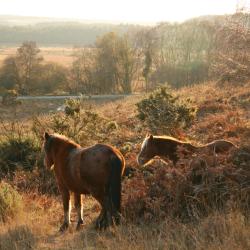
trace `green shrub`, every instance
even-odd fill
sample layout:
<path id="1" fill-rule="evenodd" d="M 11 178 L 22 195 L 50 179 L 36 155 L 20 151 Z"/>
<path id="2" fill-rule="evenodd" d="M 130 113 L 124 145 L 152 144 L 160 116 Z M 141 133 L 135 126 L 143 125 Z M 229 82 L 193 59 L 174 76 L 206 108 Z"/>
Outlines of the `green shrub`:
<path id="1" fill-rule="evenodd" d="M 45 119 L 35 117 L 33 121 L 33 132 L 39 137 L 44 131 L 45 126 L 48 131 L 62 134 L 72 139 L 83 146 L 88 146 L 94 143 L 101 142 L 106 142 L 109 138 L 111 134 L 118 130 L 118 125 L 115 121 L 111 121 L 108 119 L 100 115 L 92 109 L 87 107 L 79 100 L 74 100 L 70 99 L 65 102 L 65 108 L 64 112 L 58 113 L 51 115 Z"/>
<path id="2" fill-rule="evenodd" d="M 32 139 L 27 137 L 19 138 L 12 137 L 7 140 L 0 142 L 0 177 L 8 173 L 13 173 L 17 168 L 21 168 L 27 170 L 32 170 L 37 160 L 39 153 L 40 155 L 40 150 L 38 146 L 39 145 L 36 145 Z"/>
<path id="3" fill-rule="evenodd" d="M 81 104 L 80 100 L 70 99 L 69 99 L 65 101 L 65 109 L 64 111 L 66 115 L 70 116 L 74 116 L 79 113 L 81 108 Z"/>
<path id="4" fill-rule="evenodd" d="M 179 97 L 175 97 L 168 91 L 166 87 L 161 87 L 153 92 L 146 98 L 137 103 L 138 118 L 145 123 L 152 132 L 157 133 L 172 134 L 176 128 L 186 127 L 191 124 L 195 116 L 195 108 L 190 106 L 190 101 L 182 102 L 179 99 Z"/>
<path id="5" fill-rule="evenodd" d="M 12 186 L 2 181 L 1 183 L 0 181 L 0 222 L 4 222 L 9 218 L 13 218 L 16 214 L 20 213 L 20 209 L 21 209 L 23 205 L 21 196 L 19 194 Z"/>

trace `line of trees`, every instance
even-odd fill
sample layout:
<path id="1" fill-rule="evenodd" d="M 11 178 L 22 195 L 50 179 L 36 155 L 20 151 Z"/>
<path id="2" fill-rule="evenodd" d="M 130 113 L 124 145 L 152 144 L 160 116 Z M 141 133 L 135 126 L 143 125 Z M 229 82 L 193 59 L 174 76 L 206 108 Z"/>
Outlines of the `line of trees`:
<path id="1" fill-rule="evenodd" d="M 119 24 L 121 25 L 109 24 L 88 24 L 73 22 L 61 22 L 39 23 L 35 25 L 15 26 L 10 26 L 2 24 L 0 19 L 0 44 L 10 44 L 19 45 L 24 41 L 28 41 L 33 40 L 42 45 L 43 46 L 49 46 L 53 45 L 60 46 L 71 46 L 72 44 L 80 46 L 86 46 L 93 45 L 97 37 L 109 32 L 113 31 L 119 34 L 123 34 L 129 31 L 136 31 L 140 30 L 141 26 L 139 25 Z"/>
<path id="2" fill-rule="evenodd" d="M 130 40 L 127 35 L 119 36 L 115 32 L 110 32 L 97 39 L 95 48 L 93 49 L 84 48 L 76 50 L 74 54 L 75 58 L 71 69 L 72 87 L 75 91 L 73 92 L 92 93 L 125 93 L 127 94 L 132 92 L 132 83 L 138 70 L 138 61 L 139 57 L 138 52 L 139 50 L 133 47 Z"/>
<path id="3" fill-rule="evenodd" d="M 238 75 L 244 73 L 244 82 L 249 78 L 249 54 L 250 14 L 239 13 L 231 17 L 208 20 L 193 20 L 180 24 L 163 23 L 153 28 L 146 27 L 139 31 L 120 35 L 114 32 L 107 33 L 97 38 L 94 46 L 90 48 L 76 48 L 73 55 L 74 59 L 71 67 L 67 68 L 55 63 L 45 63 L 35 42 L 24 42 L 18 49 L 15 56 L 6 58 L 0 71 L 0 90 L 15 90 L 20 94 L 42 94 L 67 92 L 68 93 L 98 94 L 111 93 L 124 93 L 128 94 L 136 90 L 146 91 L 154 88 L 160 84 L 167 83 L 175 87 L 196 83 L 203 82 L 209 79 L 219 79 L 224 74 L 223 79 L 230 81 L 231 77 L 227 77 L 229 73 Z"/>

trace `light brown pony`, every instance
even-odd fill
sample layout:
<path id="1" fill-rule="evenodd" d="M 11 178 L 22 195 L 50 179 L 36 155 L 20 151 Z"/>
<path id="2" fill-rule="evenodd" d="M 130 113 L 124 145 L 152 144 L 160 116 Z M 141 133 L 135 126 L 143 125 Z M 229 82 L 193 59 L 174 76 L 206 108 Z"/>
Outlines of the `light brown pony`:
<path id="1" fill-rule="evenodd" d="M 167 158 L 173 161 L 174 165 L 175 165 L 179 158 L 177 153 L 179 145 L 180 146 L 189 151 L 193 152 L 199 149 L 207 149 L 211 150 L 216 153 L 226 151 L 233 147 L 236 147 L 232 142 L 224 140 L 216 140 L 210 143 L 206 144 L 202 146 L 195 146 L 188 142 L 181 141 L 175 138 L 168 136 L 158 136 L 148 135 L 144 140 L 141 146 L 141 149 L 138 155 L 137 160 L 139 165 L 143 165 L 156 156 Z"/>
<path id="2" fill-rule="evenodd" d="M 70 223 L 70 212 L 71 208 L 70 199 L 70 191 L 74 193 L 74 203 L 78 216 L 77 229 L 79 229 L 81 224 L 83 224 L 82 211 L 81 194 L 91 194 L 100 204 L 102 209 L 96 223 L 96 228 L 100 229 L 105 228 L 114 223 L 119 224 L 120 220 L 121 204 L 121 179 L 125 165 L 124 159 L 121 153 L 116 149 L 108 145 L 101 144 L 97 144 L 91 147 L 83 148 L 79 145 L 64 136 L 56 134 L 48 134 L 47 131 L 44 135 L 44 150 L 45 152 L 44 163 L 47 168 L 51 168 L 54 164 L 54 170 L 59 189 L 62 196 L 64 212 L 64 221 L 60 228 L 60 231 L 67 229 Z"/>

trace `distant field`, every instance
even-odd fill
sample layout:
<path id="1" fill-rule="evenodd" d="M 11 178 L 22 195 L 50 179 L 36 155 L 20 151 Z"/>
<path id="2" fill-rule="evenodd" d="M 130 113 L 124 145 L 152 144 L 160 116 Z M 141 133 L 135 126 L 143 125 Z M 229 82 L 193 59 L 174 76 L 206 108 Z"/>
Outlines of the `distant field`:
<path id="1" fill-rule="evenodd" d="M 41 53 L 41 54 L 43 57 L 45 62 L 51 62 L 58 63 L 64 66 L 70 66 L 73 60 L 72 53 L 73 55 L 73 48 L 67 47 L 40 47 Z M 15 55 L 17 48 L 18 47 L 6 47 L 2 46 L 1 48 L 0 46 L 0 67 L 6 57 Z"/>

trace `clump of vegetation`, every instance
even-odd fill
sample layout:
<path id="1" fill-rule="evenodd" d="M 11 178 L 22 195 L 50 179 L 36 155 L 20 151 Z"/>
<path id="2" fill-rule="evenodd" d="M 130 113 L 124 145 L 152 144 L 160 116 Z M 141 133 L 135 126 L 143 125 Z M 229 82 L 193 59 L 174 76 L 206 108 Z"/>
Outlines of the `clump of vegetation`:
<path id="1" fill-rule="evenodd" d="M 7 183 L 2 181 L 1 183 L 0 181 L 0 222 L 6 222 L 7 219 L 10 218 L 14 217 L 15 215 L 20 213 L 20 209 L 21 209 L 23 205 L 21 196 L 20 195 L 11 185 Z"/>
<path id="2" fill-rule="evenodd" d="M 17 101 L 17 94 L 16 90 L 6 90 L 1 92 L 3 92 L 2 100 L 2 104 L 5 105 L 14 105 L 19 104 L 21 103 Z"/>
<path id="3" fill-rule="evenodd" d="M 152 132 L 156 133 L 173 134 L 176 128 L 181 128 L 189 126 L 192 122 L 195 116 L 195 108 L 190 106 L 190 99 L 185 102 L 181 102 L 178 97 L 174 97 L 168 90 L 166 87 L 161 87 L 153 92 L 146 98 L 137 103 L 138 114 L 138 118 L 145 123 Z"/>
<path id="4" fill-rule="evenodd" d="M 68 98 L 65 102 L 65 107 L 64 111 L 67 116 L 74 116 L 79 113 L 81 108 L 81 104 L 79 100 L 69 99 Z"/>
<path id="5" fill-rule="evenodd" d="M 19 170 L 15 171 L 15 175 L 12 182 L 17 187 L 20 192 L 24 192 L 26 193 L 31 192 L 35 192 L 39 194 L 58 195 L 59 191 L 55 180 L 54 173 L 51 171 L 47 171 L 41 162 L 40 164 L 32 170 L 32 172 L 27 173 L 27 171 Z"/>
<path id="6" fill-rule="evenodd" d="M 40 152 L 40 147 L 37 140 L 30 134 L 30 131 L 27 131 L 23 124 L 16 120 L 9 122 L 2 122 L 0 125 L 1 130 L 0 145 L 0 178 L 6 176 L 7 173 L 11 175 L 17 170 L 15 169 L 31 170 L 33 169 L 36 162 L 37 162 L 38 156 Z"/>
<path id="7" fill-rule="evenodd" d="M 34 118 L 33 123 L 33 130 L 37 136 L 41 135 L 44 131 L 44 127 L 45 127 L 52 132 L 60 133 L 72 139 L 83 146 L 88 146 L 94 143 L 107 141 L 110 135 L 118 130 L 118 126 L 115 121 L 111 121 L 104 117 L 100 115 L 96 112 L 90 108 L 85 108 L 81 101 L 82 100 L 76 100 L 70 99 L 65 102 L 65 108 L 64 112 L 55 114 L 52 115 L 43 120 L 38 118 Z"/>
<path id="8" fill-rule="evenodd" d="M 32 170 L 37 160 L 38 152 L 40 152 L 40 150 L 36 144 L 35 145 L 34 141 L 29 138 L 23 138 L 19 139 L 15 138 L 11 138 L 10 140 L 4 141 L 0 143 L 0 169 L 1 173 L 0 176 L 3 176 L 8 173 L 12 173 L 18 168 L 24 169 L 27 170 Z"/>

